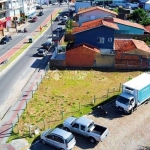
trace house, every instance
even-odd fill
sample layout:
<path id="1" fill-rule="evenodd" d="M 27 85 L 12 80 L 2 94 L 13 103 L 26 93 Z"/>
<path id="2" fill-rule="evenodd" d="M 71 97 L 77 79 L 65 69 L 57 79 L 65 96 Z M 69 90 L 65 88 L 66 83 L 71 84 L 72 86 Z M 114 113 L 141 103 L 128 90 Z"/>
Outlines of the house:
<path id="1" fill-rule="evenodd" d="M 119 28 L 119 30 L 115 30 L 117 31 L 114 33 L 119 34 L 136 34 L 143 35 L 145 31 L 145 30 L 144 26 L 140 25 L 141 24 L 131 22 L 126 20 L 124 20 L 117 18 L 113 18 L 113 22 L 117 24 Z"/>
<path id="2" fill-rule="evenodd" d="M 115 39 L 114 42 L 114 50 L 116 55 L 115 56 L 115 68 L 118 69 L 147 69 L 149 68 L 150 60 L 150 49 L 145 42 L 139 40 L 129 39 Z"/>
<path id="3" fill-rule="evenodd" d="M 75 45 L 77 45 L 83 43 L 87 43 L 91 45 L 95 46 L 101 49 L 101 53 L 109 53 L 113 50 L 114 38 L 115 30 L 118 30 L 118 26 L 115 24 L 111 22 L 105 21 L 102 19 L 99 19 L 95 20 L 83 23 L 82 26 L 74 28 L 73 30 L 73 34 L 75 38 Z"/>
<path id="4" fill-rule="evenodd" d="M 69 67 L 99 67 L 112 68 L 114 64 L 114 56 L 110 55 L 101 54 L 100 49 L 96 47 L 88 44 L 86 43 L 82 43 L 78 45 L 77 45 L 70 49 L 66 51 L 66 66 Z"/>
<path id="5" fill-rule="evenodd" d="M 117 13 L 113 11 L 97 6 L 93 7 L 90 7 L 85 9 L 79 10 L 79 11 L 76 15 L 76 20 L 79 25 L 80 27 L 82 23 L 85 22 L 97 19 L 106 17 L 110 16 L 115 17 L 117 16 Z"/>

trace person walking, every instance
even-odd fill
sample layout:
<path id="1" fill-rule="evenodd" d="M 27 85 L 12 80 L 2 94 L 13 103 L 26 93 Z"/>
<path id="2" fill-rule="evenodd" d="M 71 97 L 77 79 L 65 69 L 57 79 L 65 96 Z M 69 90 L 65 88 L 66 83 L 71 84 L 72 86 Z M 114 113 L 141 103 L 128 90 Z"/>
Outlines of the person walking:
<path id="1" fill-rule="evenodd" d="M 40 32 L 42 32 L 42 27 L 40 25 Z"/>

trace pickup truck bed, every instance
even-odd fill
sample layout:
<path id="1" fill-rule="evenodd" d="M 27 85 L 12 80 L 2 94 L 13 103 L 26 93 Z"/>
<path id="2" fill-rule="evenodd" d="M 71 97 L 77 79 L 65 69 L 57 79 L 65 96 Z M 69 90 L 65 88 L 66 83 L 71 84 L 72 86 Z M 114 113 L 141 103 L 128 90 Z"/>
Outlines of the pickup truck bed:
<path id="1" fill-rule="evenodd" d="M 107 130 L 107 128 L 97 125 L 95 125 L 95 127 L 93 131 L 91 132 L 96 133 L 98 134 L 101 135 Z"/>

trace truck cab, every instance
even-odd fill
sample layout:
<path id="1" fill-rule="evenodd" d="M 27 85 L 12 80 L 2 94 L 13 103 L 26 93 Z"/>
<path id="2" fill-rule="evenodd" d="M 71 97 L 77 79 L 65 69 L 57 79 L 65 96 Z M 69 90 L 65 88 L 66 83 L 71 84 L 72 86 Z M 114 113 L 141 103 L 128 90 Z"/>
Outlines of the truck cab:
<path id="1" fill-rule="evenodd" d="M 108 134 L 108 129 L 105 127 L 95 124 L 93 120 L 90 119 L 83 116 L 83 117 L 78 118 L 72 117 L 67 118 L 64 122 L 63 125 L 64 129 L 68 131 L 74 132 L 78 134 L 82 135 L 89 138 L 91 143 L 95 143 L 101 141 L 103 141 Z"/>
<path id="2" fill-rule="evenodd" d="M 135 106 L 135 99 L 133 95 L 127 93 L 123 93 L 117 97 L 116 102 L 116 106 L 118 109 L 127 113 L 132 113 L 133 109 Z"/>

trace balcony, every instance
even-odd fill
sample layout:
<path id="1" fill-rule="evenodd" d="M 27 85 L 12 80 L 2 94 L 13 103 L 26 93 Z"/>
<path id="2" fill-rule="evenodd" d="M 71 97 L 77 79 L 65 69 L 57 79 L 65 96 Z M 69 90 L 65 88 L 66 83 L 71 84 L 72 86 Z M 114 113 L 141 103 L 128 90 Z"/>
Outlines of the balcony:
<path id="1" fill-rule="evenodd" d="M 0 13 L 2 13 L 7 11 L 7 7 L 3 8 L 0 8 Z"/>

